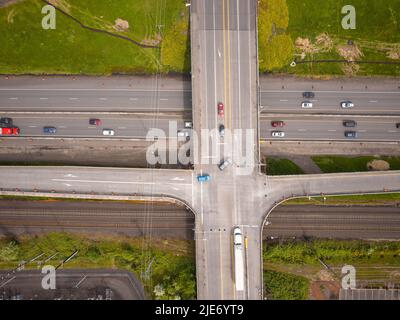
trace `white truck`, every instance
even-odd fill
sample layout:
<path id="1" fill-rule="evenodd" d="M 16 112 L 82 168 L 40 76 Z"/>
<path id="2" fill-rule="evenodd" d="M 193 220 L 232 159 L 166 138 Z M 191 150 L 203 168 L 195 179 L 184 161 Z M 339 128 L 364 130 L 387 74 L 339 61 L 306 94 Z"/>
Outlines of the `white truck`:
<path id="1" fill-rule="evenodd" d="M 234 230 L 234 262 L 235 282 L 236 290 L 239 291 L 244 291 L 244 259 L 243 238 L 240 227 L 235 227 Z"/>

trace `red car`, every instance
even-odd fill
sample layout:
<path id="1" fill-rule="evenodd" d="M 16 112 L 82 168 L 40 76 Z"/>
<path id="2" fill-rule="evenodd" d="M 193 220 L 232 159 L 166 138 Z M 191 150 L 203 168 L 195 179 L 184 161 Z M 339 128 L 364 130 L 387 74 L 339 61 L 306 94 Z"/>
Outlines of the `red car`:
<path id="1" fill-rule="evenodd" d="M 285 123 L 282 121 L 272 121 L 271 123 L 272 127 L 281 127 L 285 126 Z"/>
<path id="2" fill-rule="evenodd" d="M 99 119 L 90 119 L 89 122 L 90 125 L 100 126 L 101 124 L 101 120 Z"/>
<path id="3" fill-rule="evenodd" d="M 3 128 L 0 128 L 0 135 L 4 135 L 8 136 L 13 135 L 19 135 L 20 133 L 20 129 L 17 127 L 7 127 Z"/>
<path id="4" fill-rule="evenodd" d="M 219 102 L 221 103 L 218 103 L 218 115 L 220 116 L 224 116 L 224 107 L 223 103 Z"/>

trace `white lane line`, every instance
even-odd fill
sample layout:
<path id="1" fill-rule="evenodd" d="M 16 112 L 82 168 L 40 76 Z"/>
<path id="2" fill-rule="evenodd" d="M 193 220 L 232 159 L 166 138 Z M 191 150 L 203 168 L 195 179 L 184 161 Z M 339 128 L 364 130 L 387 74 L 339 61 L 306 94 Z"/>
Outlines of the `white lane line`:
<path id="1" fill-rule="evenodd" d="M 389 130 L 388 133 L 396 133 L 398 131 L 393 130 Z"/>
<path id="2" fill-rule="evenodd" d="M 371 101 L 368 102 L 370 103 L 375 103 L 379 102 L 375 100 L 371 100 Z"/>
<path id="3" fill-rule="evenodd" d="M 48 98 L 46 97 L 41 97 L 40 100 L 48 100 Z"/>
<path id="4" fill-rule="evenodd" d="M 103 98 L 99 98 L 99 100 L 104 101 L 109 100 L 107 98 L 101 97 Z"/>
<path id="5" fill-rule="evenodd" d="M 360 130 L 357 132 L 363 133 L 367 132 L 367 130 Z"/>
<path id="6" fill-rule="evenodd" d="M 9 100 L 18 100 L 18 97 L 10 97 Z"/>
<path id="7" fill-rule="evenodd" d="M 57 182 L 61 182 L 65 183 L 69 182 L 74 183 L 89 183 L 110 184 L 129 184 L 150 185 L 158 185 L 161 183 L 157 182 L 152 182 L 136 181 L 138 182 L 132 181 L 116 181 L 96 180 L 80 180 L 60 179 L 51 179 L 51 181 Z M 188 183 L 176 183 L 164 182 L 161 184 L 168 185 L 173 185 L 188 186 L 192 184 Z"/>
<path id="8" fill-rule="evenodd" d="M 36 128 L 37 126 L 32 125 L 30 126 L 28 127 L 30 128 Z"/>
<path id="9" fill-rule="evenodd" d="M 139 99 L 137 98 L 131 98 L 128 100 L 133 101 L 137 101 Z"/>
<path id="10" fill-rule="evenodd" d="M 120 130 L 126 129 L 126 127 L 118 127 L 118 129 L 122 129 Z"/>
<path id="11" fill-rule="evenodd" d="M 60 126 L 58 127 L 64 129 L 68 127 L 65 126 Z"/>
<path id="12" fill-rule="evenodd" d="M 284 100 L 280 100 L 280 102 L 288 102 L 290 100 L 286 100 L 282 99 Z"/>
<path id="13" fill-rule="evenodd" d="M 337 132 L 337 130 L 328 130 L 328 132 Z"/>
<path id="14" fill-rule="evenodd" d="M 299 132 L 306 132 L 308 130 L 306 129 L 298 129 Z"/>
<path id="15" fill-rule="evenodd" d="M 79 98 L 74 97 L 70 97 L 69 100 L 79 100 Z"/>
<path id="16" fill-rule="evenodd" d="M 160 98 L 160 101 L 168 101 L 170 99 L 164 98 Z"/>

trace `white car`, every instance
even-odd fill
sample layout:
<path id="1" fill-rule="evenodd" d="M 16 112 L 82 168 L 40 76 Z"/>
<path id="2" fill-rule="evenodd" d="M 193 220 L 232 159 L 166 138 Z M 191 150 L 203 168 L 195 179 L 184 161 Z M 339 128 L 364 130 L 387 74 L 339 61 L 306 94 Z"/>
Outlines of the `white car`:
<path id="1" fill-rule="evenodd" d="M 277 137 L 281 138 L 285 137 L 285 132 L 281 131 L 272 131 L 271 135 L 273 136 L 271 137 Z"/>
<path id="2" fill-rule="evenodd" d="M 114 130 L 110 129 L 103 129 L 102 134 L 105 136 L 114 136 L 115 134 Z"/>
<path id="3" fill-rule="evenodd" d="M 242 235 L 240 227 L 236 226 L 233 231 L 234 235 L 234 245 L 237 246 L 242 246 L 243 242 L 242 239 Z"/>
<path id="4" fill-rule="evenodd" d="M 342 102 L 341 103 L 341 107 L 344 108 L 352 108 L 354 107 L 354 103 L 353 103 L 350 101 L 344 101 Z"/>
<path id="5" fill-rule="evenodd" d="M 308 101 L 304 101 L 303 103 L 302 101 L 301 107 L 304 108 L 311 108 L 313 107 L 313 103 Z"/>

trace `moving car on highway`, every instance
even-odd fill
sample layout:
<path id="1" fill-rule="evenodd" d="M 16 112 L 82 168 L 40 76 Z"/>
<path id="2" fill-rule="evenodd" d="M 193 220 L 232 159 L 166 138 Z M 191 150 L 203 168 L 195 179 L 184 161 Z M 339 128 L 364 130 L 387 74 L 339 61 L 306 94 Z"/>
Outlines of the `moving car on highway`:
<path id="1" fill-rule="evenodd" d="M 272 127 L 283 127 L 285 126 L 285 122 L 283 121 L 272 121 L 271 123 Z"/>
<path id="2" fill-rule="evenodd" d="M 354 107 L 354 103 L 353 103 L 350 101 L 345 101 L 341 102 L 341 107 L 346 109 L 348 108 L 352 108 Z"/>
<path id="3" fill-rule="evenodd" d="M 315 93 L 313 92 L 303 92 L 303 98 L 310 99 L 316 98 L 315 97 Z"/>
<path id="4" fill-rule="evenodd" d="M 13 122 L 12 118 L 5 117 L 1 117 L 3 118 L 0 118 L 0 126 L 3 127 L 11 127 L 13 126 Z"/>
<path id="5" fill-rule="evenodd" d="M 397 123 L 396 126 L 396 128 L 400 128 L 400 123 Z"/>
<path id="6" fill-rule="evenodd" d="M 197 178 L 198 182 L 201 182 L 199 183 L 210 181 L 211 178 L 209 174 L 202 174 L 204 175 L 199 175 Z"/>
<path id="7" fill-rule="evenodd" d="M 52 126 L 47 126 L 43 127 L 43 133 L 48 134 L 56 134 L 57 132 L 57 128 Z"/>
<path id="8" fill-rule="evenodd" d="M 99 119 L 90 119 L 89 122 L 90 125 L 100 126 L 101 124 L 101 120 Z"/>
<path id="9" fill-rule="evenodd" d="M 219 165 L 218 168 L 222 171 L 227 167 L 232 164 L 232 161 L 229 159 L 225 159 L 227 160 L 223 160 Z"/>
<path id="10" fill-rule="evenodd" d="M 102 134 L 105 136 L 113 136 L 115 135 L 115 131 L 112 129 L 103 129 Z"/>
<path id="11" fill-rule="evenodd" d="M 225 135 L 225 127 L 222 123 L 219 127 L 219 133 L 221 138 L 223 138 Z"/>
<path id="12" fill-rule="evenodd" d="M 272 137 L 277 137 L 281 138 L 285 137 L 285 132 L 281 131 L 272 131 L 271 133 Z"/>
<path id="13" fill-rule="evenodd" d="M 4 127 L 0 128 L 0 136 L 6 136 L 19 135 L 20 131 L 21 130 L 17 127 Z"/>
<path id="14" fill-rule="evenodd" d="M 220 102 L 219 104 L 218 102 L 218 115 L 220 116 L 224 116 L 224 104 Z"/>
<path id="15" fill-rule="evenodd" d="M 345 134 L 344 134 L 346 138 L 357 138 L 357 132 L 355 131 L 345 131 Z"/>
<path id="16" fill-rule="evenodd" d="M 343 126 L 346 127 L 356 127 L 357 125 L 356 121 L 352 120 L 344 120 L 343 122 Z"/>
<path id="17" fill-rule="evenodd" d="M 304 101 L 303 103 L 302 101 L 301 107 L 304 108 L 311 108 L 313 107 L 313 103 L 309 101 Z"/>

